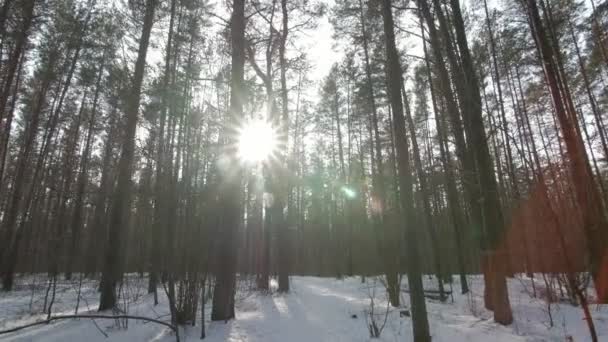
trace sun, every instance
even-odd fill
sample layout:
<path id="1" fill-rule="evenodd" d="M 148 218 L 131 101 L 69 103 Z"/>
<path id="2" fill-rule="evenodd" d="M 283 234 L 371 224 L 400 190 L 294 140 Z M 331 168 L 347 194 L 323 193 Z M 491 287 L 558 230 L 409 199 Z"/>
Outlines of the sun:
<path id="1" fill-rule="evenodd" d="M 272 124 L 263 120 L 253 120 L 248 122 L 239 130 L 238 145 L 238 149 L 239 159 L 247 163 L 254 163 L 263 162 L 269 159 L 276 150 L 278 145 L 276 131 Z"/>

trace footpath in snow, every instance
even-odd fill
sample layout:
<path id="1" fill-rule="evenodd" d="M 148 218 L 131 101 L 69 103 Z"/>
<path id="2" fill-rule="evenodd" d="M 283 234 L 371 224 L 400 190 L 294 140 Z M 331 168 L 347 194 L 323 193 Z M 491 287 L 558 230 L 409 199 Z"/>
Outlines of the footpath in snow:
<path id="1" fill-rule="evenodd" d="M 236 314 L 238 319 L 227 322 L 207 322 L 207 341 L 259 342 L 372 341 L 411 341 L 411 320 L 407 309 L 409 300 L 406 292 L 402 294 L 403 308 L 388 308 L 384 289 L 378 278 L 368 278 L 364 284 L 357 278 L 338 279 L 309 277 L 292 277 L 292 292 L 287 295 L 262 295 L 250 290 L 245 282 L 241 282 L 237 295 Z M 459 284 L 454 284 L 453 296 L 444 303 L 434 300 L 427 300 L 428 314 L 433 341 L 490 341 L 494 342 L 513 341 L 590 341 L 581 308 L 564 304 L 551 304 L 552 328 L 550 322 L 547 303 L 541 299 L 531 298 L 529 293 L 530 281 L 517 278 L 509 280 L 510 297 L 515 319 L 512 325 L 505 327 L 493 323 L 490 313 L 483 308 L 483 280 L 479 277 L 470 277 L 473 291 L 467 295 L 459 295 Z M 129 321 L 127 327 L 123 321 L 82 319 L 60 321 L 0 336 L 0 341 L 44 341 L 55 342 L 78 341 L 175 341 L 175 336 L 168 328 L 152 323 Z M 0 330 L 41 320 L 44 314 L 29 314 L 42 306 L 45 284 L 36 285 L 32 278 L 21 280 L 16 292 L 0 293 Z M 124 302 L 129 314 L 149 317 L 169 321 L 168 308 L 164 295 L 159 306 L 154 306 L 152 297 L 146 294 L 146 279 L 130 277 Z M 73 314 L 76 306 L 77 283 L 60 283 L 54 308 L 55 315 Z M 95 313 L 98 294 L 95 288 L 96 282 L 84 282 L 78 313 Z M 592 305 L 592 311 L 600 341 L 608 341 L 608 306 Z M 374 313 L 379 326 L 385 322 L 380 339 L 371 339 L 368 330 L 371 297 L 374 297 Z M 200 341 L 200 322 L 194 327 L 180 328 L 181 341 Z M 427 277 L 425 287 L 432 288 L 432 280 Z M 208 302 L 206 318 L 210 318 Z"/>

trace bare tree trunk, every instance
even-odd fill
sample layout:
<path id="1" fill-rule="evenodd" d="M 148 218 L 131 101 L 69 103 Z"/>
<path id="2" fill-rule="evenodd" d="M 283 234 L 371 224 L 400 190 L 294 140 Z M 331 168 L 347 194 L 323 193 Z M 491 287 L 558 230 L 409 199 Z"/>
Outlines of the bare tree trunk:
<path id="1" fill-rule="evenodd" d="M 598 37 L 598 44 L 607 69 L 608 71 L 608 50 L 604 42 L 605 37 L 605 33 L 602 27 L 597 18 L 598 16 L 596 6 L 594 0 L 590 0 L 592 7 L 593 29 Z"/>
<path id="2" fill-rule="evenodd" d="M 584 62 L 581 56 L 579 47 L 576 36 L 574 32 L 573 26 L 571 22 L 569 22 L 569 28 L 571 36 L 572 37 L 582 78 L 589 101 L 595 120 L 596 126 L 600 139 L 602 147 L 604 154 L 604 158 L 608 158 L 608 139 L 606 136 L 605 127 L 603 123 L 602 117 L 599 111 L 596 100 L 591 90 L 591 84 L 588 77 Z"/>
<path id="3" fill-rule="evenodd" d="M 409 127 L 410 138 L 412 145 L 412 151 L 415 169 L 418 177 L 420 190 L 422 198 L 424 215 L 425 216 L 424 225 L 428 230 L 431 238 L 434 260 L 435 272 L 437 280 L 440 299 L 442 301 L 446 299 L 444 287 L 442 279 L 443 273 L 441 259 L 441 249 L 435 225 L 434 225 L 430 194 L 422 163 L 413 119 L 410 110 L 407 94 L 403 88 L 403 98 L 405 110 L 405 118 Z"/>
<path id="4" fill-rule="evenodd" d="M 238 216 L 241 202 L 240 189 L 242 173 L 239 166 L 239 162 L 234 151 L 226 151 L 231 169 L 230 176 L 224 176 L 221 182 L 222 195 L 220 202 L 223 206 L 219 213 L 220 217 L 219 246 L 217 256 L 218 266 L 216 270 L 216 280 L 214 292 L 211 319 L 215 321 L 225 321 L 235 317 L 234 306 L 235 282 L 236 255 L 235 244 L 236 234 L 240 220 Z M 243 113 L 245 46 L 245 0 L 234 0 L 231 21 L 231 40 L 232 48 L 230 109 L 228 114 L 227 123 L 235 125 L 242 119 Z M 234 142 L 234 136 L 224 136 L 226 147 Z"/>
<path id="5" fill-rule="evenodd" d="M 602 194 L 602 198 L 606 199 L 606 189 L 603 181 L 601 172 L 598 165 L 593 146 L 592 141 L 590 137 L 585 119 L 584 113 L 582 111 L 579 106 L 578 111 L 580 113 L 580 117 L 584 135 L 584 137 L 589 147 L 589 151 L 591 156 L 591 160 L 594 169 L 597 176 L 597 184 L 598 184 Z"/>
<path id="6" fill-rule="evenodd" d="M 544 71 L 556 114 L 560 124 L 567 150 L 576 200 L 583 219 L 583 228 L 586 235 L 590 257 L 590 269 L 595 283 L 599 302 L 608 302 L 608 287 L 604 286 L 606 274 L 601 269 L 606 256 L 606 243 L 608 239 L 607 233 L 608 225 L 601 206 L 601 200 L 587 167 L 583 148 L 572 121 L 575 117 L 576 113 L 568 113 L 564 101 L 564 95 L 560 89 L 557 76 L 558 70 L 554 61 L 554 52 L 547 38 L 543 24 L 540 17 L 536 0 L 527 0 L 527 6 L 530 26 L 541 57 Z"/>
<path id="7" fill-rule="evenodd" d="M 490 256 L 490 273 L 493 281 L 492 298 L 495 321 L 506 326 L 513 321 L 505 278 L 506 274 L 505 264 L 508 253 L 506 245 L 504 230 L 504 220 L 498 195 L 493 163 L 490 156 L 482 117 L 480 91 L 473 63 L 468 46 L 463 19 L 461 14 L 459 0 L 451 0 L 452 17 L 456 32 L 457 42 L 460 52 L 464 74 L 466 96 L 462 99 L 465 112 L 469 111 L 469 125 L 465 125 L 465 130 L 468 126 L 471 147 L 473 150 L 478 171 L 481 193 L 483 199 L 481 207 L 484 219 L 484 224 L 488 237 Z"/>
<path id="8" fill-rule="evenodd" d="M 484 7 L 486 18 L 486 24 L 487 26 L 493 63 L 493 69 L 497 92 L 503 132 L 503 137 L 506 147 L 508 171 L 514 196 L 515 196 L 514 200 L 517 201 L 519 197 L 519 193 L 514 168 L 511 146 L 508 142 L 508 134 L 509 130 L 505 110 L 499 69 L 496 46 L 487 4 L 487 0 L 484 0 Z"/>
<path id="9" fill-rule="evenodd" d="M 86 273 L 90 275 L 98 270 L 102 259 L 100 256 L 105 249 L 105 240 L 107 225 L 107 205 L 108 199 L 112 191 L 112 186 L 114 177 L 111 166 L 113 157 L 114 141 L 118 137 L 116 124 L 117 114 L 117 103 L 114 103 L 109 113 L 107 135 L 104 144 L 104 149 L 102 157 L 101 173 L 101 177 L 97 193 L 94 200 L 94 212 L 87 244 L 86 260 Z"/>
<path id="10" fill-rule="evenodd" d="M 49 254 L 50 268 L 50 274 L 57 275 L 61 264 L 65 264 L 62 259 L 64 247 L 62 242 L 65 238 L 67 222 L 68 201 L 71 197 L 71 189 L 73 181 L 73 175 L 75 167 L 76 151 L 80 134 L 80 128 L 88 93 L 86 89 L 83 95 L 78 113 L 67 133 L 66 141 L 62 159 L 61 190 L 59 195 L 58 204 L 55 216 L 54 234 L 51 238 L 51 253 Z M 71 273 L 66 272 L 66 279 L 70 281 Z"/>
<path id="11" fill-rule="evenodd" d="M 2 92 L 0 95 L 0 122 L 3 120 L 13 83 L 13 79 L 15 78 L 21 57 L 25 50 L 28 42 L 30 32 L 29 31 L 34 18 L 34 9 L 36 0 L 24 0 L 21 4 L 23 18 L 20 24 L 18 34 L 17 34 L 15 46 L 10 56 L 8 61 L 6 77 L 2 86 Z M 4 7 L 8 6 L 8 1 L 5 1 Z M 2 25 L 2 29 L 4 29 L 4 25 Z"/>
<path id="12" fill-rule="evenodd" d="M 146 0 L 144 23 L 139 45 L 138 56 L 136 61 L 132 87 L 126 106 L 126 123 L 124 139 L 118 167 L 117 185 L 115 189 L 112 206 L 110 213 L 110 223 L 101 283 L 101 292 L 99 310 L 101 311 L 113 308 L 116 304 L 116 296 L 115 287 L 122 276 L 123 248 L 123 235 L 127 227 L 131 203 L 131 197 L 133 165 L 135 150 L 135 135 L 137 124 L 143 79 L 150 36 L 153 23 L 156 4 L 156 0 Z"/>
<path id="13" fill-rule="evenodd" d="M 0 191 L 2 188 L 2 184 L 4 177 L 4 173 L 6 165 L 8 150 L 8 144 L 12 127 L 12 122 L 18 97 L 23 65 L 24 63 L 24 58 L 22 55 L 19 67 L 17 73 L 17 77 L 15 83 L 12 97 L 9 110 L 5 122 L 4 127 L 2 127 L 2 121 L 0 118 Z M 0 206 L 2 205 L 0 202 Z"/>
<path id="14" fill-rule="evenodd" d="M 378 122 L 379 122 L 372 76 L 372 72 L 369 51 L 369 34 L 366 23 L 364 12 L 364 4 L 362 0 L 359 0 L 359 4 L 361 31 L 363 42 L 363 47 L 368 98 L 369 103 L 372 108 L 369 128 L 372 147 L 370 147 L 372 176 L 372 199 L 377 205 L 377 210 L 372 210 L 372 217 L 373 223 L 376 228 L 378 242 L 380 252 L 387 266 L 386 272 L 390 301 L 393 306 L 399 306 L 398 275 L 398 265 L 390 266 L 391 264 L 397 262 L 393 258 L 398 257 L 397 251 L 386 245 L 387 239 L 381 235 L 390 235 L 388 221 L 386 213 L 386 203 L 387 199 L 386 190 L 384 179 L 384 167 L 381 143 Z"/>
<path id="15" fill-rule="evenodd" d="M 421 32 L 423 39 L 423 48 L 425 56 L 427 74 L 436 124 L 440 150 L 440 157 L 445 174 L 444 179 L 446 186 L 448 205 L 452 219 L 452 223 L 456 237 L 456 242 L 459 272 L 462 294 L 468 293 L 469 291 L 466 275 L 466 265 L 465 258 L 463 254 L 463 243 L 464 233 L 463 229 L 465 225 L 464 214 L 458 196 L 449 148 L 447 146 L 447 131 L 444 127 L 444 122 L 438 109 L 436 95 L 434 89 L 430 63 L 426 43 L 424 36 L 424 27 L 421 19 Z"/>
<path id="16" fill-rule="evenodd" d="M 278 292 L 289 292 L 289 265 L 290 267 L 289 252 L 288 227 L 283 212 L 287 195 L 287 180 L 281 171 L 281 177 L 278 189 L 279 193 L 275 192 L 275 203 L 276 209 L 273 213 L 274 226 L 277 227 L 278 235 L 278 252 L 279 256 L 278 269 Z M 288 99 L 288 92 L 286 74 L 287 70 L 286 51 L 287 38 L 289 33 L 289 16 L 287 8 L 287 0 L 281 0 L 282 24 L 279 47 L 280 80 L 281 88 L 282 113 L 280 123 L 280 132 L 279 137 L 284 137 L 279 145 L 284 146 L 285 150 L 279 151 L 281 162 L 281 167 L 287 167 L 287 150 L 288 126 L 289 122 Z"/>
<path id="17" fill-rule="evenodd" d="M 45 77 L 39 81 L 41 84 L 35 96 L 35 104 L 24 134 L 24 141 L 21 146 L 20 153 L 16 168 L 12 189 L 12 193 L 6 215 L 3 219 L 2 233 L 4 237 L 3 248 L 1 271 L 2 273 L 3 289 L 8 291 L 12 288 L 13 282 L 13 275 L 18 251 L 23 234 L 19 229 L 15 229 L 15 225 L 18 221 L 19 211 L 23 203 L 27 205 L 28 201 L 22 201 L 22 197 L 27 196 L 24 192 L 25 190 L 28 166 L 35 143 L 35 139 L 40 123 L 40 119 L 41 113 L 45 104 L 46 95 L 52 81 L 51 76 L 47 73 Z M 34 170 L 34 179 L 37 172 L 42 165 L 38 165 Z M 26 221 L 21 218 L 21 222 Z"/>
<path id="18" fill-rule="evenodd" d="M 13 2 L 13 0 L 4 0 L 4 1 L 1 8 L 0 9 L 0 37 L 4 42 L 6 30 L 5 23 L 6 25 L 6 20 L 8 16 L 9 10 Z"/>
<path id="19" fill-rule="evenodd" d="M 427 24 L 434 61 L 433 65 L 437 74 L 440 92 L 445 101 L 445 108 L 447 112 L 451 130 L 455 140 L 456 154 L 458 158 L 462 163 L 463 171 L 463 178 L 465 198 L 469 206 L 469 222 L 472 227 L 472 231 L 481 239 L 481 246 L 485 245 L 485 232 L 482 225 L 481 207 L 479 202 L 480 194 L 479 184 L 476 173 L 475 162 L 466 142 L 462 122 L 455 97 L 450 85 L 451 81 L 443 57 L 443 50 L 441 46 L 441 42 L 428 5 L 426 0 L 417 0 L 421 21 L 424 19 Z M 448 59 L 454 70 L 457 74 L 461 74 L 452 50 L 448 47 Z M 482 271 L 487 269 L 487 258 L 482 257 Z M 484 277 L 485 287 L 488 291 L 491 287 L 489 280 Z M 454 81 L 460 88 L 463 82 L 462 79 Z M 486 300 L 486 307 L 491 308 L 491 302 Z M 443 28 L 444 36 L 450 37 Z M 450 162 L 446 154 L 446 162 Z M 446 136 L 447 138 L 447 129 L 445 129 Z M 456 201 L 450 205 L 455 205 Z M 453 197 L 457 198 L 455 193 Z"/>
<path id="20" fill-rule="evenodd" d="M 396 146 L 399 163 L 399 183 L 401 190 L 401 204 L 405 213 L 408 265 L 407 269 L 410 294 L 410 302 L 412 310 L 413 329 L 414 341 L 421 342 L 431 340 L 429 328 L 421 274 L 418 247 L 419 240 L 416 215 L 414 208 L 411 167 L 410 169 L 403 108 L 401 97 L 402 81 L 402 72 L 395 40 L 391 0 L 382 0 L 382 12 L 386 42 L 388 86 L 389 97 L 393 115 L 394 132 L 398 138 Z"/>
<path id="21" fill-rule="evenodd" d="M 148 289 L 148 293 L 154 293 L 154 305 L 158 304 L 157 284 L 162 261 L 160 260 L 162 233 L 163 227 L 166 227 L 166 212 L 164 211 L 166 204 L 164 189 L 164 182 L 166 182 L 164 169 L 165 165 L 164 154 L 165 156 L 165 129 L 168 106 L 168 96 L 170 92 L 169 86 L 170 78 L 170 59 L 172 51 L 173 33 L 177 0 L 171 0 L 170 19 L 169 29 L 165 54 L 165 62 L 163 80 L 163 90 L 162 105 L 158 127 L 158 139 L 156 155 L 156 162 L 155 183 L 154 187 L 155 195 L 153 232 L 152 235 L 152 247 L 150 251 L 150 271 Z"/>
<path id="22" fill-rule="evenodd" d="M 70 278 L 67 275 L 73 271 L 73 266 L 78 254 L 78 244 L 80 237 L 83 220 L 83 204 L 86 185 L 88 178 L 88 164 L 90 156 L 94 128 L 96 121 L 98 108 L 97 108 L 99 97 L 101 90 L 101 82 L 104 71 L 105 61 L 105 54 L 102 59 L 97 78 L 95 93 L 91 110 L 89 117 L 89 122 L 87 134 L 85 141 L 85 146 L 81 158 L 79 175 L 78 176 L 76 194 L 71 225 L 71 242 L 69 251 L 68 262 L 66 271 L 66 278 Z"/>

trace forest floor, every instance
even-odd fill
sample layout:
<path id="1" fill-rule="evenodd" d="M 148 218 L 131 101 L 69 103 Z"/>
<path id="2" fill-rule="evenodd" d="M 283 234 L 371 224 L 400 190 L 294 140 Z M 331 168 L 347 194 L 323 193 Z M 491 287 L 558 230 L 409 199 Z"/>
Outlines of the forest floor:
<path id="1" fill-rule="evenodd" d="M 252 290 L 249 281 L 240 281 L 236 302 L 237 319 L 229 322 L 209 322 L 210 302 L 206 306 L 206 322 L 207 341 L 261 342 L 366 341 L 411 341 L 411 320 L 408 309 L 409 295 L 404 291 L 402 295 L 403 308 L 388 307 L 385 292 L 380 278 L 368 277 L 363 284 L 359 278 L 342 279 L 307 277 L 291 277 L 291 292 L 287 295 L 274 294 L 262 295 Z M 551 304 L 550 311 L 553 322 L 552 328 L 547 302 L 540 298 L 532 298 L 532 280 L 518 277 L 509 280 L 509 292 L 515 320 L 512 325 L 505 327 L 494 323 L 490 312 L 483 309 L 483 279 L 478 276 L 470 276 L 473 291 L 465 296 L 460 294 L 460 287 L 455 278 L 453 296 L 443 303 L 435 299 L 427 299 L 428 314 L 433 341 L 577 341 L 590 341 L 586 323 L 581 309 L 564 302 Z M 169 328 L 150 322 L 95 319 L 60 320 L 0 336 L 0 341 L 47 341 L 51 342 L 84 341 L 175 341 L 175 335 Z M 20 277 L 16 291 L 0 294 L 0 331 L 44 319 L 46 315 L 40 314 L 46 291 L 46 277 Z M 123 287 L 121 306 L 128 314 L 149 317 L 165 321 L 169 320 L 168 307 L 164 290 L 159 289 L 160 304 L 154 307 L 152 296 L 146 293 L 147 279 L 130 276 Z M 58 282 L 53 311 L 55 315 L 75 314 L 79 280 Z M 97 313 L 98 295 L 95 281 L 86 280 L 82 282 L 79 314 Z M 608 341 L 608 306 L 592 305 L 592 312 L 600 341 Z M 372 296 L 374 300 L 374 317 L 380 327 L 386 320 L 380 339 L 371 339 L 368 330 Z M 200 321 L 197 325 L 180 328 L 181 341 L 200 341 Z M 434 280 L 425 276 L 425 288 L 433 288 Z M 540 281 L 535 287 L 538 293 L 543 293 Z"/>

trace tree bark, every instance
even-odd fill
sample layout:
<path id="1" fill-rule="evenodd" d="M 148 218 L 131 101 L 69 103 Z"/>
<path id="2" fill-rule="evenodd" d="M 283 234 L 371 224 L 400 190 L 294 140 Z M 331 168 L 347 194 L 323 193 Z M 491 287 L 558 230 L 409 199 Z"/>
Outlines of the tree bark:
<path id="1" fill-rule="evenodd" d="M 289 246 L 287 222 L 283 213 L 285 204 L 287 197 L 287 180 L 283 172 L 280 172 L 279 186 L 278 189 L 279 193 L 275 193 L 275 203 L 276 209 L 274 212 L 273 220 L 278 233 L 278 250 L 279 254 L 278 269 L 278 292 L 289 292 Z M 288 92 L 286 74 L 287 70 L 286 51 L 287 38 L 289 33 L 289 16 L 287 8 L 287 0 L 281 0 L 282 24 L 282 28 L 279 45 L 280 82 L 281 86 L 281 91 L 282 113 L 280 123 L 280 131 L 279 136 L 282 141 L 279 142 L 280 147 L 279 155 L 281 167 L 287 168 L 287 147 L 289 116 L 288 105 Z"/>
<path id="2" fill-rule="evenodd" d="M 435 272 L 438 284 L 438 288 L 440 300 L 445 300 L 446 296 L 442 279 L 443 274 L 442 270 L 441 255 L 441 249 L 435 225 L 434 226 L 429 189 L 423 167 L 413 119 L 410 110 L 407 94 L 403 88 L 403 98 L 405 110 L 405 117 L 409 131 L 412 145 L 412 149 L 414 164 L 418 178 L 422 201 L 422 208 L 424 212 L 424 226 L 428 229 L 431 239 L 434 260 Z"/>
<path id="3" fill-rule="evenodd" d="M 464 111 L 470 111 L 469 116 L 470 122 L 468 126 L 470 131 L 469 137 L 478 170 L 478 174 L 483 201 L 481 206 L 484 220 L 484 225 L 488 235 L 490 271 L 493 283 L 492 296 L 495 321 L 506 326 L 513 321 L 505 278 L 507 270 L 505 268 L 507 245 L 504 232 L 504 219 L 498 194 L 493 164 L 490 155 L 483 123 L 480 90 L 472 58 L 469 50 L 463 21 L 458 0 L 450 0 L 457 41 L 460 52 L 464 74 L 466 96 L 462 99 Z"/>
<path id="4" fill-rule="evenodd" d="M 4 127 L 2 127 L 2 120 L 0 120 L 0 189 L 2 188 L 2 184 L 4 177 L 4 173 L 6 165 L 8 150 L 8 143 L 10 138 L 10 134 L 12 129 L 12 123 L 19 93 L 20 89 L 23 66 L 25 59 L 22 55 L 19 67 L 17 73 L 17 77 L 13 89 L 13 93 L 8 114 L 5 121 Z M 2 205 L 0 202 L 0 206 Z"/>
<path id="5" fill-rule="evenodd" d="M 241 201 L 241 194 L 240 189 L 242 173 L 235 151 L 229 147 L 236 142 L 236 137 L 227 134 L 224 138 L 226 146 L 225 152 L 231 169 L 230 176 L 224 175 L 221 180 L 222 194 L 219 201 L 223 205 L 219 213 L 220 217 L 219 246 L 217 253 L 217 259 L 216 280 L 213 299 L 211 319 L 215 321 L 225 321 L 235 317 L 234 306 L 234 297 L 236 289 L 236 255 L 235 244 L 236 234 L 240 220 L 239 216 Z M 230 88 L 230 107 L 227 120 L 228 126 L 233 125 L 237 126 L 243 115 L 243 111 L 245 47 L 245 0 L 234 0 L 231 21 L 231 46 L 232 54 Z"/>
<path id="6" fill-rule="evenodd" d="M 558 70 L 554 61 L 554 52 L 549 42 L 542 22 L 539 13 L 536 0 L 527 0 L 527 7 L 529 22 L 540 56 L 546 79 L 552 99 L 556 115 L 560 125 L 569 159 L 569 165 L 577 203 L 582 215 L 583 227 L 586 236 L 590 257 L 590 270 L 595 283 L 598 301 L 604 303 L 608 301 L 608 276 L 605 271 L 607 254 L 608 226 L 601 205 L 601 199 L 587 168 L 584 152 L 572 121 L 576 114 L 567 112 L 567 108 L 564 102 L 565 95 L 561 91 L 557 78 Z"/>
<path id="7" fill-rule="evenodd" d="M 77 181 L 76 194 L 71 225 L 71 238 L 66 275 L 72 272 L 74 263 L 78 255 L 78 242 L 80 241 L 83 219 L 83 205 L 86 185 L 88 178 L 88 166 L 91 150 L 92 141 L 98 110 L 98 103 L 101 90 L 101 84 L 105 63 L 105 55 L 103 55 L 97 78 L 95 93 L 89 119 L 88 127 L 84 150 L 81 157 L 80 169 Z"/>
<path id="8" fill-rule="evenodd" d="M 14 272 L 16 264 L 18 251 L 24 234 L 14 225 L 18 222 L 19 211 L 24 202 L 26 207 L 29 201 L 23 201 L 22 197 L 28 197 L 25 193 L 26 179 L 28 175 L 28 166 L 35 144 L 35 140 L 40 123 L 41 115 L 45 105 L 46 95 L 50 87 L 52 80 L 52 76 L 48 71 L 40 81 L 40 86 L 34 99 L 34 107 L 24 133 L 24 141 L 21 146 L 13 183 L 11 196 L 5 218 L 3 220 L 2 233 L 4 237 L 3 248 L 1 271 L 2 273 L 3 289 L 7 291 L 12 289 Z M 34 170 L 34 180 L 41 166 L 37 164 L 38 165 Z M 22 223 L 26 219 L 21 219 Z"/>
<path id="9" fill-rule="evenodd" d="M 154 19 L 155 8 L 157 4 L 157 0 L 147 0 L 145 8 L 144 25 L 139 43 L 138 56 L 136 60 L 132 86 L 126 106 L 126 123 L 122 148 L 118 166 L 117 184 L 114 193 L 113 201 L 110 213 L 110 223 L 101 283 L 101 291 L 99 311 L 111 309 L 116 305 L 116 295 L 115 288 L 122 275 L 123 249 L 123 235 L 127 228 L 130 213 L 133 165 L 135 150 L 135 136 L 138 118 L 142 86 L 150 37 Z"/>
<path id="10" fill-rule="evenodd" d="M 99 269 L 100 263 L 105 248 L 107 223 L 107 203 L 111 193 L 114 177 L 111 166 L 113 160 L 114 142 L 118 137 L 116 124 L 118 112 L 117 103 L 113 103 L 107 118 L 108 122 L 107 135 L 104 144 L 104 149 L 102 157 L 101 173 L 101 177 L 97 192 L 94 201 L 94 209 L 92 221 L 86 249 L 86 273 L 90 275 Z"/>
<path id="11" fill-rule="evenodd" d="M 170 75 L 170 59 L 172 51 L 173 33 L 177 0 L 171 0 L 170 19 L 169 29 L 165 54 L 165 62 L 163 80 L 163 88 L 162 105 L 158 127 L 158 139 L 156 155 L 155 185 L 154 186 L 155 195 L 153 233 L 152 238 L 152 247 L 150 251 L 150 272 L 148 288 L 148 293 L 154 293 L 154 304 L 158 305 L 157 285 L 162 261 L 160 257 L 162 241 L 162 231 L 166 224 L 166 212 L 164 211 L 166 204 L 164 189 L 166 180 L 164 168 L 165 168 L 165 129 L 168 107 L 168 103 Z"/>
<path id="12" fill-rule="evenodd" d="M 436 124 L 440 151 L 440 157 L 444 171 L 444 182 L 446 185 L 446 191 L 449 209 L 456 239 L 459 275 L 460 277 L 461 293 L 464 294 L 469 292 L 468 284 L 466 276 L 466 264 L 464 254 L 463 245 L 465 221 L 464 214 L 459 198 L 455 181 L 456 177 L 453 168 L 449 149 L 447 145 L 447 131 L 444 126 L 444 120 L 440 116 L 437 100 L 434 88 L 426 42 L 426 38 L 424 38 L 424 27 L 421 19 L 421 32 L 423 39 L 423 48 L 425 56 L 427 74 Z"/>
<path id="13" fill-rule="evenodd" d="M 608 158 L 608 139 L 606 135 L 605 129 L 602 118 L 599 111 L 596 99 L 592 92 L 591 87 L 591 83 L 589 79 L 585 64 L 582 58 L 576 36 L 574 32 L 573 26 L 571 22 L 569 22 L 569 30 L 572 37 L 583 82 L 585 89 L 594 118 L 604 154 L 604 158 Z"/>
<path id="14" fill-rule="evenodd" d="M 29 31 L 34 18 L 34 11 L 36 0 L 26 0 L 21 3 L 23 14 L 23 18 L 20 24 L 18 33 L 16 38 L 16 42 L 8 61 L 6 77 L 2 86 L 2 92 L 0 95 L 0 122 L 3 120 L 11 90 L 12 88 L 13 80 L 17 72 L 21 56 L 24 52 L 28 42 L 30 33 Z M 5 6 L 8 4 L 6 1 Z"/>
<path id="15" fill-rule="evenodd" d="M 382 13 L 386 43 L 388 86 L 389 98 L 392 109 L 394 130 L 397 138 L 396 148 L 399 167 L 399 183 L 401 190 L 401 204 L 405 214 L 406 230 L 408 283 L 410 292 L 410 302 L 412 310 L 413 329 L 414 341 L 421 342 L 431 340 L 428 321 L 421 274 L 418 247 L 419 240 L 416 222 L 417 218 L 414 207 L 411 169 L 410 167 L 403 108 L 401 97 L 402 81 L 402 72 L 395 40 L 391 0 L 382 0 Z"/>
<path id="16" fill-rule="evenodd" d="M 502 124 L 503 137 L 507 155 L 508 174 L 510 179 L 515 201 L 519 200 L 519 192 L 515 175 L 511 146 L 508 142 L 508 134 L 509 130 L 504 105 L 500 73 L 499 70 L 496 46 L 487 4 L 487 0 L 484 0 L 484 7 L 486 18 L 486 22 L 490 44 L 490 48 L 492 56 L 493 65 L 493 69 L 497 93 Z M 499 163 L 498 159 L 496 163 Z"/>

